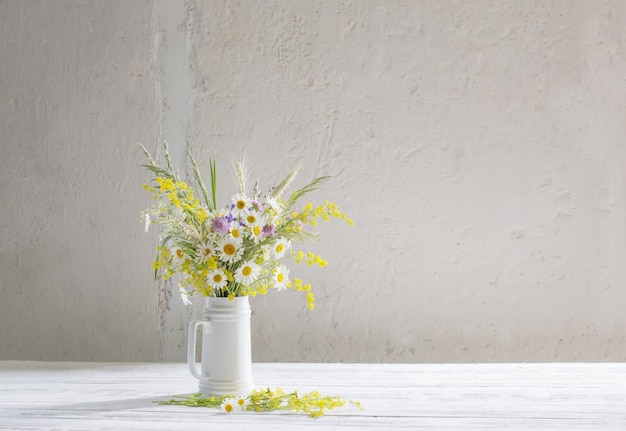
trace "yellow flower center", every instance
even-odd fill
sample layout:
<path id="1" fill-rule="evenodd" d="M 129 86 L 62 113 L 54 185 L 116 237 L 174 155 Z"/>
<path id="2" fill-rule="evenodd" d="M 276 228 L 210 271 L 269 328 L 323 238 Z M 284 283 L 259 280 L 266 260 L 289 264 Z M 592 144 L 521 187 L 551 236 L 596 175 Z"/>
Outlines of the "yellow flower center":
<path id="1" fill-rule="evenodd" d="M 257 225 L 257 226 L 254 227 L 253 231 L 255 236 L 258 236 L 261 232 L 261 227 Z"/>
<path id="2" fill-rule="evenodd" d="M 248 223 L 252 224 L 256 222 L 256 217 L 253 215 L 251 214 L 247 216 L 247 219 Z"/>
<path id="3" fill-rule="evenodd" d="M 284 279 L 284 275 L 283 273 L 279 273 L 277 276 L 277 281 L 280 283 L 282 283 Z"/>
<path id="4" fill-rule="evenodd" d="M 284 247 L 285 246 L 281 243 L 277 245 L 276 249 L 276 253 L 279 253 L 283 251 Z"/>
<path id="5" fill-rule="evenodd" d="M 239 406 L 243 407 L 245 403 L 245 399 L 241 398 L 238 401 Z"/>
<path id="6" fill-rule="evenodd" d="M 222 280 L 222 276 L 219 274 L 215 274 L 213 277 L 214 282 L 216 283 L 220 283 Z"/>
<path id="7" fill-rule="evenodd" d="M 203 251 L 203 253 L 206 257 L 207 256 L 211 254 L 211 250 L 209 248 L 205 248 Z"/>
<path id="8" fill-rule="evenodd" d="M 231 235 L 236 238 L 240 237 L 239 236 L 239 230 L 235 228 L 231 230 Z"/>
<path id="9" fill-rule="evenodd" d="M 228 413 L 232 412 L 233 410 L 233 406 L 230 404 L 226 404 L 224 408 L 224 410 Z"/>
<path id="10" fill-rule="evenodd" d="M 182 250 L 178 249 L 176 250 L 176 254 L 178 258 L 182 258 L 184 254 L 183 254 Z"/>
<path id="11" fill-rule="evenodd" d="M 246 204 L 244 200 L 238 200 L 236 204 L 236 206 L 239 210 L 243 210 L 244 209 Z"/>
<path id="12" fill-rule="evenodd" d="M 245 266 L 242 271 L 242 274 L 245 276 L 249 276 L 252 272 L 252 268 L 248 266 Z"/>
<path id="13" fill-rule="evenodd" d="M 223 249 L 224 253 L 230 256 L 234 254 L 236 251 L 236 249 L 234 245 L 229 243 L 225 245 Z"/>

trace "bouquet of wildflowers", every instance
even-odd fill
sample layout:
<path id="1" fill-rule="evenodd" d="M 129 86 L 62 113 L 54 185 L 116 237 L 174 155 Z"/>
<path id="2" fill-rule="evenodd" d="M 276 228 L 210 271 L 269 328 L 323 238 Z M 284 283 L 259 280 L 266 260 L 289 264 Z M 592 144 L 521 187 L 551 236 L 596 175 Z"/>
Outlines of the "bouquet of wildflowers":
<path id="1" fill-rule="evenodd" d="M 197 163 L 189 150 L 187 152 L 200 193 L 199 198 L 187 183 L 181 180 L 174 168 L 166 146 L 165 151 L 166 167 L 160 167 L 142 145 L 148 161 L 144 166 L 155 175 L 154 183 L 143 186 L 153 194 L 155 204 L 143 213 L 147 230 L 150 224 L 160 224 L 161 236 L 157 256 L 153 264 L 155 275 L 167 279 L 177 274 L 181 275 L 179 287 L 184 302 L 189 303 L 189 299 L 196 291 L 204 296 L 229 297 L 264 294 L 270 289 L 293 288 L 306 294 L 309 308 L 313 310 L 314 300 L 311 285 L 298 278 L 291 279 L 289 270 L 282 260 L 289 255 L 298 263 L 305 261 L 308 265 L 326 266 L 327 262 L 320 256 L 310 252 L 292 250 L 292 243 L 300 243 L 317 238 L 317 234 L 310 230 L 319 220 L 340 219 L 352 226 L 352 220 L 334 204 L 327 201 L 318 207 L 309 202 L 301 208 L 296 207 L 302 197 L 318 188 L 328 177 L 319 177 L 292 193 L 289 198 L 282 198 L 283 194 L 296 175 L 297 167 L 282 182 L 262 195 L 257 183 L 250 195 L 247 186 L 247 167 L 244 161 L 234 165 L 238 184 L 238 191 L 227 205 L 219 209 L 216 199 L 216 162 L 214 156 L 210 161 L 210 194 L 201 177 Z"/>

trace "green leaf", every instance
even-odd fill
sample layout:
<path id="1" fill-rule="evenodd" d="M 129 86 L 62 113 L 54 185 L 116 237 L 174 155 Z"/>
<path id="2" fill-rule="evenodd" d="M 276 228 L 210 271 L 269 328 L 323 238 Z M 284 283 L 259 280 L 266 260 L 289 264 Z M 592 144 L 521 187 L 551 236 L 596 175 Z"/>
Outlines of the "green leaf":
<path id="1" fill-rule="evenodd" d="M 211 184 L 212 192 L 213 206 L 213 210 L 217 210 L 217 206 L 216 193 L 217 186 L 216 163 L 216 158 L 214 153 L 214 155 L 210 161 L 210 166 Z"/>
<path id="2" fill-rule="evenodd" d="M 331 178 L 330 176 L 324 176 L 316 178 L 308 184 L 302 188 L 294 192 L 290 198 L 287 202 L 287 208 L 290 208 L 297 203 L 298 200 L 303 196 L 319 188 L 321 184 Z"/>
<path id="3" fill-rule="evenodd" d="M 210 210 L 215 210 L 215 207 L 212 208 L 209 201 L 208 194 L 200 173 L 198 165 L 196 161 L 191 152 L 190 148 L 186 145 L 186 150 L 189 158 L 192 165 L 193 171 L 194 176 L 200 188 L 204 198 L 205 203 Z M 212 175 L 213 177 L 213 172 Z M 214 201 L 215 203 L 215 198 Z"/>

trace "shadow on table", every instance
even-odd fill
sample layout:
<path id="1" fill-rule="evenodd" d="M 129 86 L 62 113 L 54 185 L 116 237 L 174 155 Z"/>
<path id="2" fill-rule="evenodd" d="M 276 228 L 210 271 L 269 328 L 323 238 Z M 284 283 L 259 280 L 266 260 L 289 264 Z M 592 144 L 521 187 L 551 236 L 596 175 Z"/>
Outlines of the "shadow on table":
<path id="1" fill-rule="evenodd" d="M 49 407 L 54 410 L 75 410 L 108 411 L 141 409 L 159 406 L 158 402 L 168 401 L 175 397 L 186 397 L 192 395 L 193 393 L 187 394 L 169 395 L 149 397 L 96 401 L 83 402 L 68 404 L 62 404 Z"/>

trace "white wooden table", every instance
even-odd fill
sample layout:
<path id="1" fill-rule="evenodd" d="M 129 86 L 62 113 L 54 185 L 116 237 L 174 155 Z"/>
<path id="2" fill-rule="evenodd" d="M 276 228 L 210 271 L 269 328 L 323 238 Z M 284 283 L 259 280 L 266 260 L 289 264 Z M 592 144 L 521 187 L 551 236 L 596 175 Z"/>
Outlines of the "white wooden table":
<path id="1" fill-rule="evenodd" d="M 331 411 L 319 419 L 288 413 L 240 413 L 228 415 L 214 409 L 158 405 L 155 401 L 169 399 L 172 395 L 191 394 L 197 390 L 196 382 L 188 373 L 186 365 L 175 363 L 73 363 L 0 361 L 0 429 L 141 430 L 297 430 L 301 429 L 346 430 L 370 429 L 451 430 L 626 430 L 626 364 L 292 364 L 253 364 L 256 388 L 279 386 L 285 389 L 314 390 L 360 401 L 364 408 L 363 412 L 347 407 Z"/>

